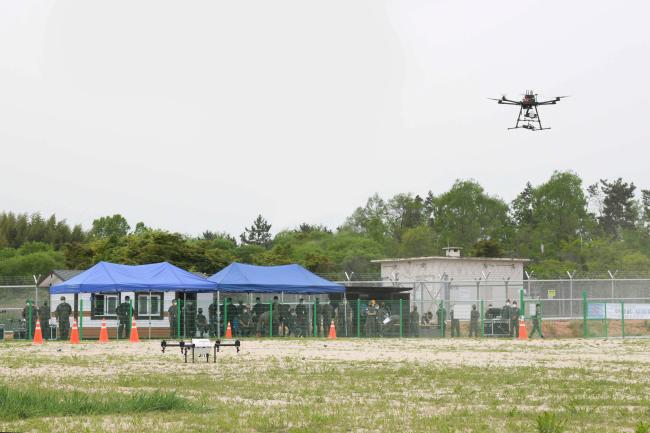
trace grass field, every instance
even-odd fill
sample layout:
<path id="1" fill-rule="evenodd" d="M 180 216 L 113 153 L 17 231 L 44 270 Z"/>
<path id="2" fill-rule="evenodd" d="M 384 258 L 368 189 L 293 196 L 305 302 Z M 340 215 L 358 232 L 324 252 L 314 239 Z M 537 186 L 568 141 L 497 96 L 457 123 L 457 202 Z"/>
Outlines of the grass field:
<path id="1" fill-rule="evenodd" d="M 0 344 L 0 431 L 77 432 L 185 432 L 189 431 L 258 432 L 538 432 L 644 432 L 650 420 L 650 340 L 557 340 L 520 342 L 508 340 L 417 340 L 407 339 L 361 340 L 274 340 L 244 340 L 241 354 L 236 355 L 232 349 L 218 355 L 218 363 L 184 364 L 177 348 L 162 355 L 159 342 L 70 345 L 66 343 L 48 343 L 42 347 L 9 341 Z"/>

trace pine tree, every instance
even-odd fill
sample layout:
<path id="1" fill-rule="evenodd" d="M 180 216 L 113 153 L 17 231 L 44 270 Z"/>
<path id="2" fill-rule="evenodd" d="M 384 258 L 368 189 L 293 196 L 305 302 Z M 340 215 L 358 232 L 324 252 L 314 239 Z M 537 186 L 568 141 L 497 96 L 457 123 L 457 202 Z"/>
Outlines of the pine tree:
<path id="1" fill-rule="evenodd" d="M 259 214 L 250 228 L 245 228 L 245 231 L 239 236 L 243 245 L 256 245 L 268 248 L 271 243 L 272 237 L 270 233 L 271 225 Z"/>

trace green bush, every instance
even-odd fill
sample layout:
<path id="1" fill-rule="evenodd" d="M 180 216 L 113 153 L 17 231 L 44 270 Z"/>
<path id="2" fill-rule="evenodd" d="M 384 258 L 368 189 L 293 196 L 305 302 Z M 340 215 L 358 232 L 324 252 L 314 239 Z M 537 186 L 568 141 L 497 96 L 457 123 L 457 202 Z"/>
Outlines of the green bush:
<path id="1" fill-rule="evenodd" d="M 537 429 L 537 433 L 563 433 L 565 430 L 564 422 L 558 417 L 554 414 L 545 412 L 542 414 L 537 416 L 536 421 Z"/>

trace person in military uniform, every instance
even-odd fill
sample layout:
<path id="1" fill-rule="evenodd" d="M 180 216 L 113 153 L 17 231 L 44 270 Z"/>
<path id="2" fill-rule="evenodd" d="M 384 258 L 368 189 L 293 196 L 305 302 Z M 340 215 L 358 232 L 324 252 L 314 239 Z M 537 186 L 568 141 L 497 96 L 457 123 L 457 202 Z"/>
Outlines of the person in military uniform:
<path id="1" fill-rule="evenodd" d="M 323 338 L 328 336 L 333 316 L 333 308 L 330 301 L 322 304 L 321 311 L 322 334 Z"/>
<path id="2" fill-rule="evenodd" d="M 242 331 L 241 332 L 240 326 L 241 328 L 241 315 L 243 311 L 244 307 L 242 299 L 238 299 L 238 303 L 236 306 L 236 316 L 234 320 L 233 321 L 233 335 L 238 336 L 240 336 Z"/>
<path id="3" fill-rule="evenodd" d="M 300 298 L 298 304 L 295 309 L 296 318 L 297 326 L 297 336 L 306 337 L 308 334 L 308 312 L 307 307 L 304 303 L 304 299 Z"/>
<path id="4" fill-rule="evenodd" d="M 290 326 L 290 308 L 289 304 L 283 303 L 278 304 L 278 309 L 280 329 L 281 330 L 280 335 L 285 336 L 289 334 L 290 329 L 289 324 Z"/>
<path id="5" fill-rule="evenodd" d="M 451 337 L 460 337 L 460 319 L 455 318 L 454 315 L 454 310 L 453 306 L 452 306 L 450 314 L 451 326 Z"/>
<path id="6" fill-rule="evenodd" d="M 268 336 L 269 334 L 270 311 L 264 311 L 258 318 L 256 325 L 256 333 L 257 337 Z"/>
<path id="7" fill-rule="evenodd" d="M 217 314 L 219 306 L 217 302 L 213 298 L 213 302 L 209 305 L 208 309 L 209 317 L 208 315 L 209 320 L 210 334 L 212 336 L 216 336 L 219 325 L 218 320 L 218 314 Z"/>
<path id="8" fill-rule="evenodd" d="M 118 338 L 128 338 L 130 335 L 130 325 L 129 321 L 131 313 L 130 297 L 126 296 L 124 301 L 117 306 L 116 310 L 116 314 L 119 322 L 118 333 Z"/>
<path id="9" fill-rule="evenodd" d="M 50 331 L 50 326 L 49 321 L 51 317 L 51 312 L 47 301 L 44 301 L 42 306 L 38 308 L 38 315 L 42 332 L 43 338 L 47 339 L 51 338 Z"/>
<path id="10" fill-rule="evenodd" d="M 519 309 L 516 301 L 514 301 L 511 308 L 511 328 L 512 330 L 511 335 L 513 335 L 518 338 L 519 336 L 519 325 L 518 321 L 519 317 Z"/>
<path id="11" fill-rule="evenodd" d="M 437 324 L 439 328 L 440 335 L 443 337 L 447 336 L 446 335 L 446 310 L 444 307 L 443 302 L 440 302 L 439 306 L 436 312 Z"/>
<path id="12" fill-rule="evenodd" d="M 196 321 L 197 329 L 201 338 L 209 331 L 207 318 L 204 316 L 202 308 L 198 308 L 198 313 L 196 317 Z"/>
<path id="13" fill-rule="evenodd" d="M 419 329 L 420 331 L 419 323 L 420 319 L 419 314 L 417 307 L 418 306 L 413 306 L 413 308 L 410 314 L 409 319 L 410 335 L 413 337 L 419 337 Z"/>
<path id="14" fill-rule="evenodd" d="M 370 301 L 367 307 L 365 327 L 366 337 L 375 337 L 377 329 L 377 321 L 378 307 L 374 300 L 370 300 Z"/>
<path id="15" fill-rule="evenodd" d="M 57 307 L 55 311 L 55 318 L 56 318 L 59 330 L 59 339 L 67 339 L 69 336 L 70 325 L 69 318 L 72 312 L 72 308 L 66 301 L 65 296 L 61 296 L 60 299 L 61 303 Z"/>
<path id="16" fill-rule="evenodd" d="M 247 305 L 243 306 L 242 310 L 240 314 L 240 328 L 241 336 L 247 337 L 250 336 L 251 331 L 252 327 L 252 316 L 250 306 L 248 303 Z"/>
<path id="17" fill-rule="evenodd" d="M 168 314 L 170 331 L 170 338 L 177 338 L 178 322 L 178 307 L 176 299 L 173 299 L 171 305 L 168 310 Z"/>
<path id="18" fill-rule="evenodd" d="M 540 337 L 544 338 L 543 334 L 542 333 L 542 317 L 541 304 L 537 302 L 535 310 L 535 313 L 532 319 L 533 326 L 530 335 L 531 339 L 533 335 L 536 331 L 537 331 Z"/>
<path id="19" fill-rule="evenodd" d="M 262 304 L 261 299 L 260 297 L 256 297 L 255 303 L 253 307 L 252 314 L 252 319 L 256 324 L 259 318 L 268 308 L 268 306 L 264 304 Z"/>
<path id="20" fill-rule="evenodd" d="M 469 337 L 478 337 L 479 335 L 479 323 L 478 325 L 480 315 L 476 305 L 472 305 L 472 309 L 470 315 L 470 322 Z"/>
<path id="21" fill-rule="evenodd" d="M 25 321 L 27 334 L 26 333 L 25 339 L 29 336 L 34 337 L 35 326 L 38 315 L 37 309 L 30 301 L 26 301 L 25 306 L 22 311 L 22 316 Z"/>
<path id="22" fill-rule="evenodd" d="M 194 338 L 196 335 L 197 323 L 196 321 L 197 317 L 197 313 L 195 301 L 188 299 L 183 307 L 183 312 L 186 321 L 185 325 L 186 327 L 184 336 L 188 338 Z"/>

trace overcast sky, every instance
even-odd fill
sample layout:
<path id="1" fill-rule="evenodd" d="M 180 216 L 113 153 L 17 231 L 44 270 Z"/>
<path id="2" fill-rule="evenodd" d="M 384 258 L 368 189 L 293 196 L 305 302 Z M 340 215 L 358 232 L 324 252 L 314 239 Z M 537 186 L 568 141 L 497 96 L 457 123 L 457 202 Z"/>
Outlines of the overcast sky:
<path id="1" fill-rule="evenodd" d="M 176 1 L 2 0 L 0 10 L 0 210 L 52 214 L 88 228 L 94 218 L 121 212 L 130 221 L 195 235 L 208 228 L 238 234 L 261 212 L 273 225 L 274 231 L 308 222 L 336 227 L 375 191 L 386 198 L 400 192 L 447 191 L 456 178 L 476 178 L 489 193 L 511 201 L 527 182 L 542 183 L 556 170 L 575 170 L 587 183 L 618 176 L 650 189 L 649 153 L 650 3 L 646 1 L 522 1 L 342 0 Z M 517 107 L 499 106 L 486 97 L 516 96 L 532 88 L 542 97 L 573 96 L 541 111 L 543 122 L 554 128 L 545 132 L 505 131 L 514 123 Z"/>

